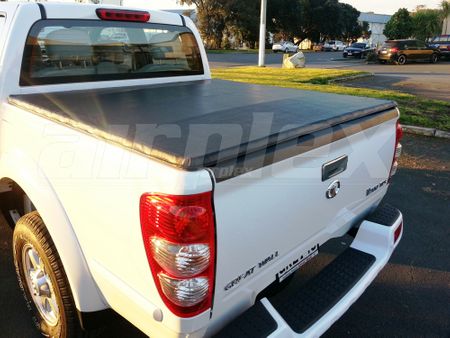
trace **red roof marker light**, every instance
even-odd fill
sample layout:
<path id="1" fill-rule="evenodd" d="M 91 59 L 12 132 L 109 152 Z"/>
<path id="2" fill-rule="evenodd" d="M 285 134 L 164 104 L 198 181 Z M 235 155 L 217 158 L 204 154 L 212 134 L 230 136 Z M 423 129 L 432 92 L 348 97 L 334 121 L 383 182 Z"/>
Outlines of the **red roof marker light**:
<path id="1" fill-rule="evenodd" d="M 150 19 L 150 13 L 145 11 L 137 11 L 117 9 L 111 9 L 99 8 L 95 10 L 97 15 L 101 20 L 113 21 L 117 21 L 140 22 L 148 22 Z"/>

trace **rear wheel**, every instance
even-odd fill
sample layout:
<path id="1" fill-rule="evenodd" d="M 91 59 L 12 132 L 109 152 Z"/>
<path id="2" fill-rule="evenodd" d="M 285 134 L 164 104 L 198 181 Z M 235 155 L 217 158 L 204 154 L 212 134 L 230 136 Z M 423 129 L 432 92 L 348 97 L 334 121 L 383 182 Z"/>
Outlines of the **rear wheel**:
<path id="1" fill-rule="evenodd" d="M 407 63 L 407 59 L 405 55 L 400 55 L 397 60 L 397 64 L 400 65 L 405 65 Z"/>
<path id="2" fill-rule="evenodd" d="M 34 324 L 44 336 L 61 338 L 78 337 L 82 335 L 71 291 L 60 259 L 53 242 L 38 212 L 32 212 L 20 218 L 15 227 L 13 238 L 13 249 L 14 261 L 19 284 L 24 294 L 28 308 L 32 314 Z"/>
<path id="3" fill-rule="evenodd" d="M 435 53 L 433 53 L 430 60 L 431 63 L 436 64 L 439 60 L 439 55 Z"/>

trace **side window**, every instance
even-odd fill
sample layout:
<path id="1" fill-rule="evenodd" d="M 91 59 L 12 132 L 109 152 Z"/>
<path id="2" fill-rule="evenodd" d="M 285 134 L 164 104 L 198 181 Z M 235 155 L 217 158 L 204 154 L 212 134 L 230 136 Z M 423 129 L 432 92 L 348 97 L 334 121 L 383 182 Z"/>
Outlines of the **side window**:
<path id="1" fill-rule="evenodd" d="M 403 49 L 413 50 L 418 48 L 417 43 L 416 41 L 409 41 L 405 43 L 405 48 Z"/>
<path id="2" fill-rule="evenodd" d="M 417 42 L 417 48 L 420 49 L 425 49 L 426 47 L 426 45 L 425 44 L 421 42 Z"/>

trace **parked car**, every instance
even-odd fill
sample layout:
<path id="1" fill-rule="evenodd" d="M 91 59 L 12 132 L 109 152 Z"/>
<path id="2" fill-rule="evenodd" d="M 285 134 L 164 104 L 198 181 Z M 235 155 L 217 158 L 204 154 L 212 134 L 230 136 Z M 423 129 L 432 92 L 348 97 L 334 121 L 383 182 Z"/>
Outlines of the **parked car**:
<path id="1" fill-rule="evenodd" d="M 393 101 L 265 86 L 212 79 L 206 53 L 197 28 L 190 18 L 167 12 L 51 2 L 1 2 L 0 31 L 2 69 L 0 75 L 0 206 L 13 230 L 13 257 L 18 280 L 35 327 L 46 337 L 73 338 L 111 322 L 115 311 L 149 337 L 210 337 L 222 330 L 222 337 L 250 336 L 295 337 L 298 333 L 306 337 L 319 337 L 357 300 L 385 266 L 402 238 L 403 216 L 396 208 L 381 204 L 396 171 L 401 150 L 398 107 Z M 306 285 L 285 288 L 298 269 L 318 255 L 323 243 L 348 234 L 353 238 L 349 247 Z M 114 29 L 122 29 L 128 36 L 127 49 L 99 38 Z M 45 48 L 49 56 L 44 63 L 41 48 Z M 274 288 L 278 290 L 278 300 L 273 298 Z"/>
<path id="2" fill-rule="evenodd" d="M 324 43 L 324 51 L 333 51 L 335 52 L 344 50 L 346 46 L 342 41 L 336 40 L 332 40 Z"/>
<path id="3" fill-rule="evenodd" d="M 321 43 L 317 43 L 313 45 L 313 51 L 316 52 L 320 52 L 324 50 L 324 45 Z"/>
<path id="4" fill-rule="evenodd" d="M 343 57 L 345 58 L 349 57 L 362 58 L 366 57 L 369 52 L 373 50 L 368 44 L 364 43 L 353 43 L 350 47 L 346 47 L 344 50 Z"/>
<path id="5" fill-rule="evenodd" d="M 430 43 L 430 46 L 439 50 L 441 54 L 442 57 L 450 58 L 450 35 L 443 35 L 435 37 Z"/>
<path id="6" fill-rule="evenodd" d="M 378 52 L 378 59 L 380 63 L 393 62 L 400 65 L 403 65 L 409 62 L 427 61 L 433 63 L 437 63 L 440 58 L 440 50 L 417 40 L 389 40 L 384 43 L 382 47 Z"/>
<path id="7" fill-rule="evenodd" d="M 280 52 L 287 53 L 297 53 L 298 51 L 298 46 L 295 44 L 291 42 L 287 41 L 283 41 L 278 43 L 273 44 L 273 45 L 272 49 L 274 53 Z"/>

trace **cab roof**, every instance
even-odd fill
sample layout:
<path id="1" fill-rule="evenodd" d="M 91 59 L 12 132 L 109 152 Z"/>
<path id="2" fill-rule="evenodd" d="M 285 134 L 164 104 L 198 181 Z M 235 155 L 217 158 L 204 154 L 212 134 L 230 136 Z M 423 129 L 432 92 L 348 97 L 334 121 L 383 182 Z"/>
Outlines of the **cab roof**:
<path id="1" fill-rule="evenodd" d="M 46 2 L 35 3 L 27 2 L 5 2 L 0 5 L 0 12 L 3 8 L 7 10 L 14 8 L 27 6 L 32 7 L 39 7 L 43 16 L 48 19 L 77 19 L 100 20 L 96 14 L 96 9 L 101 8 L 106 8 L 127 10 L 144 11 L 150 13 L 150 23 L 167 24 L 183 26 L 185 21 L 183 17 L 179 14 L 144 8 L 118 6 L 105 4 L 82 4 L 78 3 Z"/>

